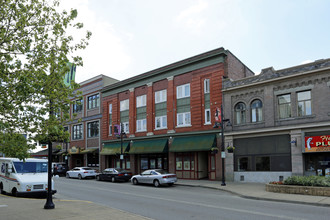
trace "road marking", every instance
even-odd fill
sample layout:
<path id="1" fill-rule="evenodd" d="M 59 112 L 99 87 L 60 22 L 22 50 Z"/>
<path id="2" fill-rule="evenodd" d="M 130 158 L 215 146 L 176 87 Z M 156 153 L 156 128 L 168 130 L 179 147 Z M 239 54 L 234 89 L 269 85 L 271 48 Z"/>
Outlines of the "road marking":
<path id="1" fill-rule="evenodd" d="M 2 207 L 8 207 L 8 205 L 0 205 L 0 209 Z"/>
<path id="2" fill-rule="evenodd" d="M 220 209 L 237 212 L 250 214 L 262 216 L 272 217 L 281 219 L 298 220 L 308 220 L 306 219 L 298 218 L 285 216 L 283 215 L 269 214 L 255 211 L 245 210 L 227 207 L 222 206 L 218 206 L 206 204 L 197 203 L 193 202 L 185 201 L 170 199 L 163 198 L 151 196 L 147 196 L 145 195 L 128 192 L 123 191 L 121 192 L 117 190 L 105 189 L 103 190 L 106 191 L 114 193 L 124 194 L 132 196 L 142 197 L 150 199 L 154 199 L 172 202 L 180 203 L 198 206 L 210 208 Z M 80 185 L 80 187 L 84 187 L 89 189 L 91 188 L 87 185 Z M 133 186 L 131 187 L 137 187 L 135 186 L 131 185 Z M 66 183 L 70 185 L 72 184 Z"/>

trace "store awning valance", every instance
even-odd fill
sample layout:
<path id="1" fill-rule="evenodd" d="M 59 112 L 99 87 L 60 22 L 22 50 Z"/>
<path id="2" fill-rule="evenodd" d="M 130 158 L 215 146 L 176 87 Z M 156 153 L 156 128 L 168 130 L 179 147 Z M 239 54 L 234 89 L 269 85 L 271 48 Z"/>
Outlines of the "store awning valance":
<path id="1" fill-rule="evenodd" d="M 171 152 L 183 152 L 202 151 L 207 151 L 211 150 L 212 147 L 216 146 L 216 138 L 215 134 L 209 134 L 207 135 L 190 136 L 182 137 L 174 137 L 173 141 L 169 150 Z"/>
<path id="2" fill-rule="evenodd" d="M 81 154 L 93 153 L 97 151 L 99 149 L 97 148 L 89 148 L 87 149 L 83 150 L 82 149 Z"/>
<path id="3" fill-rule="evenodd" d="M 121 142 L 117 142 L 115 143 L 105 143 L 103 148 L 101 152 L 99 153 L 102 155 L 112 155 L 121 154 Z M 129 142 L 123 142 L 122 147 L 123 145 L 123 153 L 127 153 L 129 145 Z"/>
<path id="4" fill-rule="evenodd" d="M 154 153 L 164 153 L 168 152 L 168 140 L 166 139 L 154 139 L 152 140 L 148 140 L 134 141 L 130 149 L 129 154 L 135 154 Z"/>

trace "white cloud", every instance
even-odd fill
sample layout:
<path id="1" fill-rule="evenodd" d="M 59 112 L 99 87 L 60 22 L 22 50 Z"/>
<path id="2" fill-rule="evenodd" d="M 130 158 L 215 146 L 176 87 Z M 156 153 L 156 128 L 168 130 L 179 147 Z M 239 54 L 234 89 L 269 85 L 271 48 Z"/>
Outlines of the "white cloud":
<path id="1" fill-rule="evenodd" d="M 120 36 L 116 31 L 111 23 L 102 19 L 88 7 L 90 2 L 87 0 L 71 0 L 69 1 L 62 1 L 61 7 L 65 8 L 67 10 L 74 8 L 79 12 L 75 22 L 81 22 L 85 25 L 82 31 L 71 30 L 67 31 L 77 40 L 83 38 L 87 30 L 92 31 L 92 36 L 86 49 L 78 51 L 78 55 L 82 57 L 85 65 L 77 68 L 76 80 L 78 83 L 101 74 L 109 76 L 118 79 L 122 79 L 127 78 L 120 73 L 125 71 L 131 60 L 130 56 L 126 53 L 124 44 Z"/>
<path id="2" fill-rule="evenodd" d="M 207 10 L 208 6 L 208 2 L 204 0 L 199 0 L 197 3 L 180 12 L 180 13 L 175 19 L 175 21 L 187 28 L 190 29 L 197 30 L 204 26 L 206 22 L 206 19 L 202 16 L 203 12 Z"/>

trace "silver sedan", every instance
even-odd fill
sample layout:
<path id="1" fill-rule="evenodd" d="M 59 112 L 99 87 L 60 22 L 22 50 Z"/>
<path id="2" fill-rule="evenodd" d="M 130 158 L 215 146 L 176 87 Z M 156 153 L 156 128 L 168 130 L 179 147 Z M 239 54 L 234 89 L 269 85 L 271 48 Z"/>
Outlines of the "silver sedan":
<path id="1" fill-rule="evenodd" d="M 94 169 L 87 167 L 76 167 L 66 172 L 66 177 L 69 178 L 76 178 L 81 179 L 90 177 L 91 178 L 95 178 L 95 177 L 97 174 Z"/>
<path id="2" fill-rule="evenodd" d="M 147 170 L 138 175 L 134 175 L 131 179 L 131 182 L 135 185 L 140 184 L 138 183 L 145 184 L 152 184 L 156 187 L 158 187 L 161 185 L 166 185 L 164 184 L 171 186 L 176 182 L 177 182 L 177 178 L 176 174 L 172 174 L 167 172 L 167 171 L 160 169 L 154 169 L 152 170 Z"/>

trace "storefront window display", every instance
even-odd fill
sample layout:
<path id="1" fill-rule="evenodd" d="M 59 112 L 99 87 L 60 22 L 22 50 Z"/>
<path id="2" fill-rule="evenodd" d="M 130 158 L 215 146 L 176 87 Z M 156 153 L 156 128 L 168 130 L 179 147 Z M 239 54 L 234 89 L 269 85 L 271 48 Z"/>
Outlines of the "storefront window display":
<path id="1" fill-rule="evenodd" d="M 189 171 L 194 170 L 194 154 L 190 153 L 178 153 L 176 156 L 176 170 L 182 170 Z"/>
<path id="2" fill-rule="evenodd" d="M 125 156 L 122 163 L 122 168 L 125 169 L 130 169 L 130 158 L 129 156 Z M 115 158 L 117 159 L 114 159 L 114 163 L 113 163 L 115 167 L 116 168 L 120 168 L 121 166 L 120 167 L 120 162 L 121 162 L 119 158 Z"/>
<path id="3" fill-rule="evenodd" d="M 167 170 L 168 168 L 168 158 L 163 156 L 164 155 L 152 155 L 146 156 L 148 155 L 142 155 L 140 158 L 140 168 L 141 170 L 154 169 L 162 169 Z"/>

